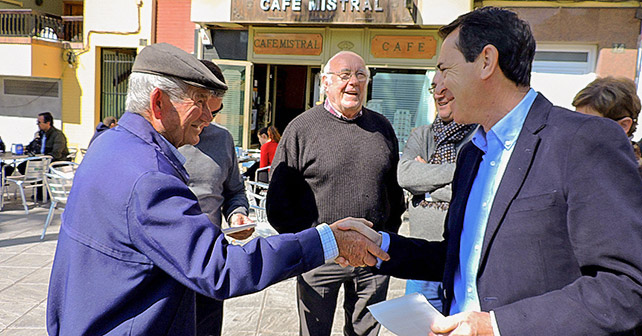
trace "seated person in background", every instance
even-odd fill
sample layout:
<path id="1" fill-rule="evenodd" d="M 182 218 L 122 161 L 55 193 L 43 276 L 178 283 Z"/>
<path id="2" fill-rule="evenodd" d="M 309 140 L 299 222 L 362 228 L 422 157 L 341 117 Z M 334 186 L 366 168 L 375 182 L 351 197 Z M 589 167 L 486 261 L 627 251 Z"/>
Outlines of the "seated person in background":
<path id="1" fill-rule="evenodd" d="M 636 86 L 633 80 L 623 77 L 616 78 L 610 76 L 602 78 L 597 78 L 583 89 L 578 92 L 572 103 L 578 112 L 608 118 L 618 123 L 623 129 L 627 136 L 631 139 L 636 129 L 638 118 L 641 108 L 641 103 L 636 91 Z M 642 176 L 642 158 L 639 153 L 635 151 L 635 143 L 632 143 L 638 162 L 639 170 Z"/>
<path id="2" fill-rule="evenodd" d="M 252 165 L 243 175 L 253 181 L 257 169 L 271 166 L 278 144 L 280 140 L 281 136 L 277 129 L 273 125 L 268 127 L 264 127 L 258 130 L 257 134 L 261 147 L 260 161 Z M 267 172 L 264 172 L 258 179 L 262 182 L 268 182 Z"/>
<path id="3" fill-rule="evenodd" d="M 257 161 L 245 171 L 242 175 L 246 178 L 252 181 L 256 180 L 255 179 L 256 170 L 258 169 L 260 165 L 259 161 Z M 257 135 L 260 145 L 263 146 L 269 139 L 268 135 L 267 134 L 267 127 L 262 127 L 257 131 Z"/>
<path id="4" fill-rule="evenodd" d="M 89 145 L 100 135 L 105 131 L 114 127 L 117 126 L 117 120 L 116 118 L 112 116 L 107 116 L 109 117 L 104 118 L 102 122 L 101 122 L 97 125 L 95 133 L 92 137 L 89 143 Z"/>
<path id="5" fill-rule="evenodd" d="M 36 132 L 34 140 L 27 146 L 27 151 L 36 154 L 52 155 L 52 161 L 66 161 L 69 154 L 67 146 L 67 140 L 63 132 L 54 127 L 53 122 L 53 115 L 49 112 L 43 112 L 38 115 L 37 124 L 39 128 L 39 132 Z M 38 187 L 35 193 L 34 198 L 39 201 L 43 200 L 43 191 L 42 187 Z M 26 169 L 26 163 L 24 162 L 17 166 L 21 174 L 24 174 Z"/>
<path id="6" fill-rule="evenodd" d="M 4 162 L 0 162 L 0 169 L 4 171 L 7 177 L 13 173 L 14 169 L 12 166 L 7 165 L 6 166 Z M 0 153 L 4 152 L 5 150 L 5 145 L 0 136 Z"/>
<path id="7" fill-rule="evenodd" d="M 64 161 L 69 154 L 67 146 L 67 140 L 63 132 L 54 127 L 53 122 L 53 115 L 49 112 L 44 112 L 39 114 L 37 124 L 39 128 L 39 132 L 36 132 L 34 140 L 27 146 L 27 151 L 37 154 L 49 155 L 53 157 L 53 161 Z"/>
<path id="8" fill-rule="evenodd" d="M 271 165 L 281 136 L 277 129 L 273 126 L 269 126 L 267 129 L 267 141 L 265 138 L 261 145 L 260 168 L 267 167 Z"/>

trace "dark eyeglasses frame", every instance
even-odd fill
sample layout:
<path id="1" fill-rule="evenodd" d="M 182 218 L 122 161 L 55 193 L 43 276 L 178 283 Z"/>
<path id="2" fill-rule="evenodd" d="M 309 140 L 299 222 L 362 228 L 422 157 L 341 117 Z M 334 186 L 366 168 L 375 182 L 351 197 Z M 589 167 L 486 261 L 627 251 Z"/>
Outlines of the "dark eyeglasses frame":
<path id="1" fill-rule="evenodd" d="M 436 86 L 431 86 L 428 90 L 431 95 L 435 95 L 434 94 L 436 90 Z"/>
<path id="2" fill-rule="evenodd" d="M 223 108 L 224 106 L 221 102 L 221 106 L 216 110 L 211 112 L 212 114 L 213 119 L 215 116 L 216 118 L 216 116 Z"/>

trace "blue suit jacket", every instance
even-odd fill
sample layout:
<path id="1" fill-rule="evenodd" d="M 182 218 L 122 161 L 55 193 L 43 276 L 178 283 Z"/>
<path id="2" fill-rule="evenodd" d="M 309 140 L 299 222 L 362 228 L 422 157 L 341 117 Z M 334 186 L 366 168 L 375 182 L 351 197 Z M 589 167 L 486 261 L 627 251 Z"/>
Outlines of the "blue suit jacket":
<path id="1" fill-rule="evenodd" d="M 220 231 L 199 208 L 197 199 L 187 187 L 188 175 L 167 144 L 145 119 L 136 114 L 126 113 L 117 127 L 96 139 L 78 169 L 64 215 L 50 281 L 47 309 L 47 328 L 50 335 L 193 335 L 195 329 L 194 292 L 219 299 L 223 299 L 260 290 L 276 282 L 319 266 L 324 262 L 323 251 L 317 230 L 311 229 L 299 233 L 254 240 L 244 246 L 228 245 Z"/>
<path id="2" fill-rule="evenodd" d="M 527 117 L 495 197 L 484 238 L 477 282 L 482 311 L 494 310 L 501 335 L 621 335 L 642 322 L 642 184 L 629 141 L 617 124 L 605 118 L 593 117 L 555 107 L 539 94 Z M 383 263 L 380 272 L 412 279 L 438 280 L 443 276 L 445 292 L 445 311 L 449 311 L 453 293 L 453 278 L 459 263 L 459 245 L 466 203 L 481 160 L 481 151 L 470 142 L 459 154 L 453 187 L 453 197 L 442 242 L 430 242 L 391 235 L 390 261 Z"/>

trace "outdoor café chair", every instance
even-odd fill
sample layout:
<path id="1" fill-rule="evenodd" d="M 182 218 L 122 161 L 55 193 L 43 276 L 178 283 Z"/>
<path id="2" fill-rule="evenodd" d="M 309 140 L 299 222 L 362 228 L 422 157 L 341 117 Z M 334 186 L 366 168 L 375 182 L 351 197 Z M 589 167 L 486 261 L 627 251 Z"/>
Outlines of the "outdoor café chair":
<path id="1" fill-rule="evenodd" d="M 54 211 L 59 204 L 66 205 L 67 199 L 73 183 L 73 180 L 77 164 L 70 162 L 56 162 L 51 164 L 50 172 L 45 174 L 47 189 L 51 198 L 51 202 L 49 210 L 40 239 L 44 239 L 47 229 L 53 218 Z"/>
<path id="2" fill-rule="evenodd" d="M 52 156 L 42 156 L 32 157 L 24 159 L 26 163 L 25 169 L 25 173 L 21 175 L 14 175 L 5 177 L 6 182 L 15 184 L 20 193 L 23 205 L 25 210 L 25 214 L 29 214 L 29 209 L 26 202 L 25 189 L 34 189 L 40 187 L 45 188 L 45 177 L 44 175 L 47 170 L 52 159 Z M 46 197 L 46 193 L 42 196 Z"/>

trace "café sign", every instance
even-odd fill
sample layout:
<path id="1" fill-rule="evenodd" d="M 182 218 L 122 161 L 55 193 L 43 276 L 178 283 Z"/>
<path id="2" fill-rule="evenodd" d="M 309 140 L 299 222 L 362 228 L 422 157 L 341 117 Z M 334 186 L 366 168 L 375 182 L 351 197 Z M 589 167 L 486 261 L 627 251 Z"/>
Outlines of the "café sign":
<path id="1" fill-rule="evenodd" d="M 376 35 L 372 38 L 371 45 L 371 54 L 377 58 L 393 58 L 416 59 L 431 59 L 436 55 L 437 43 L 436 39 L 432 36 L 428 35 L 406 36 Z"/>
<path id="2" fill-rule="evenodd" d="M 362 12 L 373 11 L 382 12 L 385 10 L 379 5 L 380 0 L 367 0 L 362 0 L 364 2 L 347 0 L 307 0 L 307 7 L 309 11 L 335 11 L 339 9 L 344 12 L 348 11 L 355 12 L 364 11 Z M 286 11 L 290 9 L 297 12 L 301 12 L 302 4 L 303 0 L 259 0 L 261 9 L 264 11 Z"/>
<path id="3" fill-rule="evenodd" d="M 232 0 L 231 17 L 233 21 L 245 23 L 331 23 L 380 24 L 414 24 L 414 20 L 406 7 L 406 0 Z"/>
<path id="4" fill-rule="evenodd" d="M 287 33 L 256 33 L 253 39 L 253 46 L 254 54 L 281 55 L 304 55 L 317 56 L 321 54 L 323 45 L 323 38 L 321 34 Z"/>

